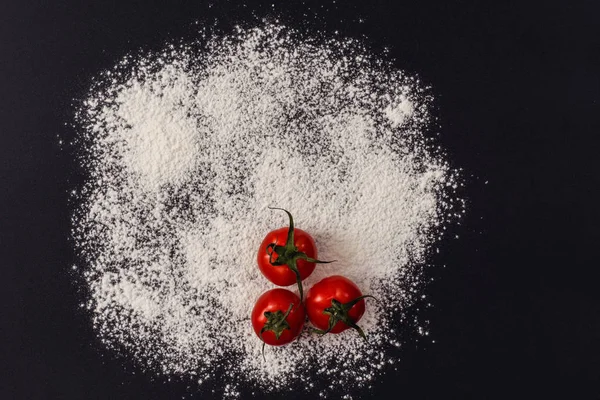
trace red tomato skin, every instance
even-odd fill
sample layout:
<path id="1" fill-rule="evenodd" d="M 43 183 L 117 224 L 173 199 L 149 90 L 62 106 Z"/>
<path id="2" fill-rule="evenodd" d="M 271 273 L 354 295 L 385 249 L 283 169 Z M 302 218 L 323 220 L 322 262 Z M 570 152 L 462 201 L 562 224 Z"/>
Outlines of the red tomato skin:
<path id="1" fill-rule="evenodd" d="M 264 312 L 269 311 L 273 312 L 280 311 L 285 313 L 292 302 L 294 305 L 286 320 L 290 324 L 290 329 L 284 329 L 278 341 L 273 331 L 265 331 L 262 335 L 263 341 L 267 344 L 275 346 L 285 345 L 293 341 L 301 332 L 306 316 L 305 308 L 296 294 L 286 289 L 276 288 L 263 293 L 256 302 L 251 314 L 251 323 L 256 334 L 260 339 L 260 332 L 267 321 Z"/>
<path id="2" fill-rule="evenodd" d="M 327 330 L 329 319 L 329 315 L 322 313 L 325 309 L 331 307 L 331 300 L 335 299 L 343 303 L 347 303 L 363 295 L 358 286 L 348 279 L 342 276 L 335 275 L 323 279 L 311 287 L 306 296 L 305 305 L 309 320 L 317 328 L 323 330 Z M 360 320 L 365 311 L 365 303 L 363 298 L 349 310 L 348 314 L 352 320 L 356 323 Z M 331 329 L 330 333 L 339 333 L 349 328 L 349 326 L 340 321 Z"/>
<path id="3" fill-rule="evenodd" d="M 269 257 L 266 250 L 268 245 L 272 243 L 276 243 L 283 246 L 286 243 L 288 234 L 288 227 L 284 227 L 270 232 L 266 235 L 259 248 L 257 256 L 257 262 L 260 270 L 267 279 L 276 285 L 281 286 L 288 286 L 296 284 L 296 274 L 285 265 L 279 266 L 274 266 L 270 264 Z M 294 232 L 294 243 L 298 250 L 304 253 L 310 258 L 317 259 L 317 249 L 314 239 L 306 232 L 295 227 Z M 304 260 L 297 260 L 297 267 L 302 281 L 312 274 L 317 264 L 308 262 Z M 276 252 L 272 258 L 274 262 L 277 258 Z"/>

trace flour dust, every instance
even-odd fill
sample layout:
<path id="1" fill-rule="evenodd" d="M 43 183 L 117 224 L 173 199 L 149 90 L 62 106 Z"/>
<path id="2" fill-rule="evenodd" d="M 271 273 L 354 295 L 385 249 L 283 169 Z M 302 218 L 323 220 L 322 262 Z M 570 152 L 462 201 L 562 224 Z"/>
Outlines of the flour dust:
<path id="1" fill-rule="evenodd" d="M 401 339 L 392 327 L 403 324 L 417 329 L 415 322 L 406 318 L 405 310 L 422 295 L 422 269 L 428 252 L 448 222 L 458 217 L 457 174 L 425 135 L 432 122 L 428 111 L 432 100 L 419 81 L 374 56 L 355 40 L 311 38 L 283 26 L 266 25 L 201 44 L 167 46 L 161 52 L 125 58 L 112 69 L 101 73 L 77 113 L 81 162 L 89 178 L 78 194 L 79 206 L 73 216 L 73 231 L 83 277 L 90 294 L 85 303 L 100 338 L 107 347 L 136 360 L 140 366 L 163 375 L 186 376 L 201 385 L 219 379 L 225 397 L 240 397 L 242 387 L 284 391 L 298 384 L 322 395 L 341 390 L 361 390 L 398 361 L 392 348 L 401 346 Z M 305 282 L 305 290 L 324 277 L 338 273 L 352 279 L 364 292 L 380 298 L 381 302 L 367 301 L 367 311 L 360 323 L 368 337 L 368 344 L 353 331 L 317 338 L 307 330 L 291 345 L 266 350 L 263 362 L 260 340 L 253 333 L 249 318 L 255 299 L 273 286 L 261 275 L 256 265 L 256 252 L 265 233 L 288 224 L 284 213 L 267 209 L 271 205 L 292 211 L 297 227 L 310 232 L 316 240 L 320 258 L 338 262 L 319 266 Z"/>

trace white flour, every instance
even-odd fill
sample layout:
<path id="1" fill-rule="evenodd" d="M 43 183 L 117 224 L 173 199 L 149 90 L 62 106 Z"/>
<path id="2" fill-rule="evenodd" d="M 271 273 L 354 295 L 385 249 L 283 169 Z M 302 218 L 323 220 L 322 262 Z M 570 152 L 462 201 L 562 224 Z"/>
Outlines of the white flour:
<path id="1" fill-rule="evenodd" d="M 92 314 L 94 327 L 108 347 L 136 358 L 141 366 L 163 374 L 185 374 L 201 384 L 217 379 L 227 397 L 239 396 L 241 386 L 284 391 L 296 383 L 322 394 L 365 387 L 397 359 L 389 349 L 401 345 L 398 334 L 389 330 L 395 323 L 416 324 L 404 319 L 404 310 L 420 296 L 420 269 L 429 248 L 460 204 L 452 195 L 457 186 L 456 175 L 425 140 L 424 131 L 429 125 L 428 105 L 431 101 L 416 80 L 369 55 L 359 44 L 349 40 L 309 40 L 286 28 L 268 25 L 213 41 L 202 52 L 193 45 L 167 48 L 164 52 L 124 61 L 99 77 L 78 115 L 82 140 L 82 161 L 89 174 L 74 221 L 74 232 L 90 297 L 86 304 Z M 353 330 L 320 338 L 305 332 L 298 342 L 279 348 L 267 348 L 265 363 L 261 355 L 261 343 L 252 330 L 249 318 L 255 299 L 273 286 L 259 273 L 255 258 L 260 241 L 268 231 L 288 224 L 284 213 L 267 210 L 268 205 L 290 209 L 298 227 L 311 233 L 317 242 L 320 259 L 337 259 L 336 264 L 318 265 L 314 274 L 305 281 L 305 290 L 327 275 L 340 274 L 352 279 L 365 293 L 377 296 L 382 302 L 367 301 L 367 311 L 360 323 L 370 340 L 366 345 Z M 318 374 L 320 381 L 311 386 L 307 383 Z"/>

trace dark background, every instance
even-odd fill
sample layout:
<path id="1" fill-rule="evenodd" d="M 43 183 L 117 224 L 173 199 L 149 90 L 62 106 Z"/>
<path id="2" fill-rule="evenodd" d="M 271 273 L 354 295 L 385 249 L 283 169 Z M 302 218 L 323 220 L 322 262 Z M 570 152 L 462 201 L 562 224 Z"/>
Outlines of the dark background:
<path id="1" fill-rule="evenodd" d="M 192 38 L 198 26 L 209 25 L 226 32 L 235 24 L 251 26 L 264 16 L 279 16 L 290 25 L 366 39 L 375 52 L 388 47 L 399 68 L 418 74 L 425 83 L 432 85 L 441 126 L 440 140 L 455 166 L 464 168 L 468 214 L 452 232 L 461 238 L 441 242 L 442 254 L 431 261 L 439 266 L 427 293 L 434 307 L 423 312 L 430 323 L 430 339 L 407 343 L 397 372 L 388 372 L 365 397 L 384 398 L 600 398 L 600 313 L 597 285 L 592 273 L 599 263 L 594 256 L 599 182 L 596 136 L 599 132 L 600 62 L 599 2 L 565 2 L 395 1 L 367 1 L 359 3 L 323 1 L 247 2 L 219 1 L 37 2 L 0 2 L 0 248 L 2 252 L 0 275 L 0 397 L 5 398 L 49 399 L 166 398 L 198 395 L 184 383 L 156 380 L 125 360 L 116 358 L 100 347 L 87 315 L 78 308 L 83 297 L 69 272 L 74 257 L 69 237 L 71 208 L 68 193 L 80 183 L 71 146 L 74 99 L 81 99 L 95 74 L 109 67 L 128 52 L 160 48 L 166 39 Z"/>

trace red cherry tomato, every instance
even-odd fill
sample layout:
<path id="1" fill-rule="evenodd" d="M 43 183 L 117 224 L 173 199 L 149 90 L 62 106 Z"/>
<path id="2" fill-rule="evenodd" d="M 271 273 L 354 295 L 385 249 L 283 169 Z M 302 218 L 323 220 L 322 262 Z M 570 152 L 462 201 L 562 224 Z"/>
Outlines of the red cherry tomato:
<path id="1" fill-rule="evenodd" d="M 276 262 L 278 257 L 277 252 L 274 252 L 272 258 L 266 249 L 272 243 L 282 246 L 286 244 L 289 228 L 284 227 L 268 233 L 262 242 L 259 249 L 257 257 L 258 266 L 263 275 L 271 282 L 279 286 L 288 286 L 297 283 L 296 274 L 286 265 L 273 266 L 270 261 Z M 294 245 L 298 251 L 313 259 L 317 259 L 317 251 L 314 239 L 306 232 L 295 227 L 294 232 Z M 316 264 L 299 258 L 295 263 L 302 281 L 312 274 L 315 268 Z"/>
<path id="2" fill-rule="evenodd" d="M 264 343 L 275 346 L 283 345 L 292 342 L 300 333 L 304 323 L 306 314 L 305 309 L 298 296 L 292 292 L 286 289 L 276 288 L 263 293 L 256 302 L 251 315 L 251 320 L 254 331 Z"/>
<path id="3" fill-rule="evenodd" d="M 285 211 L 289 218 L 289 228 L 281 228 L 269 233 L 260 245 L 257 257 L 257 262 L 260 270 L 266 278 L 277 285 L 284 286 L 288 286 L 297 283 L 301 301 L 303 300 L 303 293 L 302 280 L 306 278 L 314 271 L 315 263 L 327 263 L 330 261 L 321 261 L 316 259 L 317 253 L 315 242 L 311 236 L 306 232 L 299 229 L 295 229 L 292 215 L 288 211 L 278 208 L 271 208 Z"/>
<path id="4" fill-rule="evenodd" d="M 362 337 L 365 337 L 363 332 L 356 324 L 361 318 L 365 311 L 365 303 L 364 298 L 373 296 L 363 296 L 358 286 L 348 279 L 342 276 L 336 275 L 325 278 L 315 284 L 307 293 L 305 305 L 310 322 L 323 333 L 339 333 L 351 327 L 357 330 Z"/>

